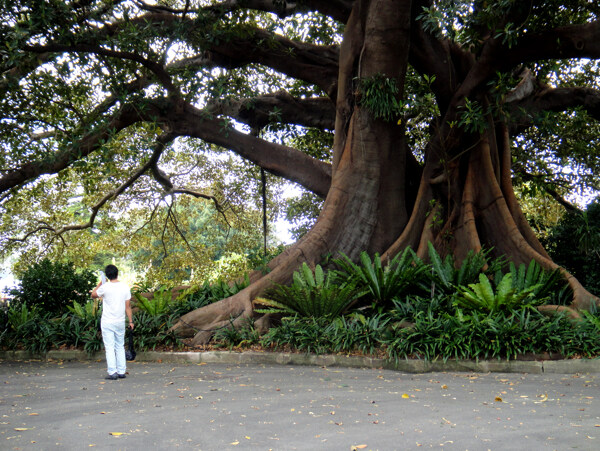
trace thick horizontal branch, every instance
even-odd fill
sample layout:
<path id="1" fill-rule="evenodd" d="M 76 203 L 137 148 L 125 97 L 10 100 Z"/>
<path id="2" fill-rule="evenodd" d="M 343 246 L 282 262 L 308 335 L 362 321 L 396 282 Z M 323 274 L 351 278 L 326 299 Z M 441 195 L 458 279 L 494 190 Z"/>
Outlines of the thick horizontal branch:
<path id="1" fill-rule="evenodd" d="M 337 89 L 339 46 L 321 46 L 294 41 L 257 29 L 251 32 L 249 36 L 241 38 L 233 37 L 229 40 L 213 44 L 206 48 L 206 57 L 217 65 L 227 68 L 234 68 L 243 66 L 253 63 L 266 66 L 291 77 L 316 85 L 332 98 L 336 97 Z"/>
<path id="2" fill-rule="evenodd" d="M 312 11 L 319 12 L 340 22 L 345 23 L 350 13 L 354 0 L 315 0 L 293 1 L 269 0 L 225 0 L 209 8 L 221 11 L 234 11 L 240 9 L 251 9 L 261 11 L 274 13 L 283 18 L 296 14 L 305 13 Z"/>
<path id="3" fill-rule="evenodd" d="M 600 20 L 590 23 L 565 26 L 539 33 L 528 33 L 519 39 L 516 45 L 510 47 L 506 46 L 500 61 L 502 69 L 510 68 L 522 63 L 552 59 L 585 58 L 600 59 Z"/>
<path id="4" fill-rule="evenodd" d="M 335 126 L 335 106 L 330 98 L 295 98 L 285 91 L 280 91 L 275 93 L 260 96 L 250 99 L 241 99 L 233 101 L 221 100 L 212 102 L 205 110 L 216 115 L 226 115 L 248 125 L 253 128 L 259 129 L 271 123 L 283 123 L 323 129 L 333 130 Z"/>
<path id="5" fill-rule="evenodd" d="M 206 38 L 219 26 L 216 18 L 212 20 L 203 16 L 203 20 L 182 19 L 175 14 L 155 12 L 146 14 L 128 21 L 127 27 L 138 25 L 147 31 L 152 26 L 153 36 L 173 39 L 174 34 L 180 34 L 183 26 L 186 31 L 185 36 L 180 36 L 181 40 L 187 40 L 192 47 L 199 47 L 204 51 L 195 58 L 205 65 L 216 65 L 228 68 L 234 68 L 253 63 L 264 65 L 291 77 L 311 83 L 319 87 L 331 97 L 335 97 L 337 88 L 338 62 L 339 46 L 323 46 L 291 40 L 277 34 L 257 28 L 245 26 L 237 32 L 229 30 L 226 37 L 211 40 Z M 118 22 L 104 27 L 96 31 L 94 37 L 89 37 L 91 45 L 97 45 L 102 36 L 109 37 L 118 34 L 126 24 Z"/>
<path id="6" fill-rule="evenodd" d="M 241 132 L 218 119 L 209 118 L 207 113 L 188 105 L 183 112 L 174 106 L 169 110 L 162 110 L 162 117 L 166 121 L 164 125 L 170 132 L 180 136 L 195 137 L 230 150 L 270 172 L 300 185 L 319 196 L 325 198 L 329 190 L 331 179 L 331 165 L 311 157 L 296 149 L 263 140 Z"/>
<path id="7" fill-rule="evenodd" d="M 215 4 L 200 9 L 203 11 L 213 11 L 218 14 L 223 14 L 243 9 L 249 9 L 273 13 L 283 18 L 296 14 L 306 13 L 312 11 L 319 12 L 343 23 L 346 21 L 350 13 L 354 0 L 307 0 L 301 1 L 261 0 L 224 0 Z M 170 8 L 162 5 L 150 5 L 141 1 L 135 2 L 141 9 L 152 12 L 169 12 L 175 14 L 183 14 L 187 10 Z"/>
<path id="8" fill-rule="evenodd" d="M 109 120 L 95 131 L 88 134 L 68 148 L 51 155 L 43 160 L 32 161 L 5 173 L 0 179 L 0 193 L 35 179 L 43 174 L 55 174 L 68 167 L 74 162 L 85 157 L 98 148 L 115 133 L 140 121 L 159 122 L 172 136 L 186 136 L 195 137 L 229 149 L 274 174 L 299 184 L 309 190 L 322 197 L 326 197 L 331 181 L 331 165 L 313 158 L 296 149 L 262 140 L 240 132 L 218 119 L 211 119 L 207 113 L 193 107 L 171 100 L 149 103 L 143 114 L 135 106 L 129 105 L 123 107 Z"/>
<path id="9" fill-rule="evenodd" d="M 550 111 L 559 112 L 578 107 L 585 109 L 590 116 L 600 122 L 600 90 L 591 88 L 581 87 L 552 88 L 545 86 L 542 89 L 532 90 L 530 94 L 517 101 L 510 102 L 506 104 L 510 116 L 512 121 L 511 128 L 512 133 L 531 125 L 535 116 L 542 111 Z"/>

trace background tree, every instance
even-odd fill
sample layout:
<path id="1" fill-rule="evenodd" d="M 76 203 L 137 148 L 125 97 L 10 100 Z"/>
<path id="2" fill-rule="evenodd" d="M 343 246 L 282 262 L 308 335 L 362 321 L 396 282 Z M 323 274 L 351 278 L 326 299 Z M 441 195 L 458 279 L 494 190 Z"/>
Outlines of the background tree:
<path id="1" fill-rule="evenodd" d="M 535 260 L 549 271 L 557 267 L 536 237 L 520 209 L 512 186 L 512 174 L 553 192 L 559 201 L 578 183 L 597 188 L 598 149 L 595 139 L 582 140 L 588 123 L 599 118 L 598 62 L 600 55 L 600 9 L 595 2 L 583 0 L 553 1 L 308 0 L 295 2 L 275 0 L 127 2 L 94 0 L 82 2 L 7 1 L 2 16 L 2 135 L 4 151 L 0 163 L 0 204 L 3 211 L 3 242 L 8 250 L 27 239 L 49 242 L 68 231 L 99 227 L 101 209 L 109 223 L 128 201 L 153 193 L 174 198 L 187 194 L 220 203 L 206 187 L 205 153 L 225 148 L 274 175 L 296 183 L 324 201 L 317 221 L 299 241 L 269 263 L 270 272 L 254 272 L 250 287 L 223 301 L 187 315 L 176 329 L 200 342 L 209 338 L 213 329 L 252 315 L 252 300 L 273 283 L 286 283 L 302 261 L 314 266 L 326 255 L 343 253 L 356 260 L 362 250 L 389 258 L 410 247 L 424 257 L 430 240 L 441 254 L 454 253 L 459 260 L 485 246 L 519 264 Z M 59 212 L 47 214 L 54 198 L 81 189 L 88 211 L 79 224 L 67 224 Z M 573 291 L 572 313 L 598 302 L 573 276 L 562 270 Z M 330 152 L 308 144 L 314 130 L 334 134 Z M 223 181 L 234 182 L 240 172 Z"/>

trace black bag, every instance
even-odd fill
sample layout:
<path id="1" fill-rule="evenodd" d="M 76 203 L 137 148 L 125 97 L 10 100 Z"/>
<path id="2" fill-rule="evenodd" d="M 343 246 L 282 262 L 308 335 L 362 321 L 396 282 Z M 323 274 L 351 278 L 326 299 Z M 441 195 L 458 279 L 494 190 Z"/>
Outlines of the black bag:
<path id="1" fill-rule="evenodd" d="M 132 330 L 128 328 L 128 344 L 125 353 L 126 360 L 129 361 L 135 360 L 136 354 L 136 352 L 134 348 L 133 335 L 133 330 Z"/>

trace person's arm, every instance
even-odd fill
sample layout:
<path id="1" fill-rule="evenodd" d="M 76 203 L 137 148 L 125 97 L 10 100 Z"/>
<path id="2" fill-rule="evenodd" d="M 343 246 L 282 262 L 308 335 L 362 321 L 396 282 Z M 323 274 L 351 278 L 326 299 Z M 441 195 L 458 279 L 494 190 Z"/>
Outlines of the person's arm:
<path id="1" fill-rule="evenodd" d="M 101 280 L 96 287 L 91 291 L 91 297 L 94 299 L 100 298 L 100 297 L 97 292 L 98 289 L 102 284 Z"/>
<path id="2" fill-rule="evenodd" d="M 129 326 L 132 330 L 134 328 L 134 324 L 133 322 L 131 305 L 130 300 L 132 299 L 128 299 L 127 301 L 126 299 L 126 304 L 125 309 L 127 317 L 129 321 Z"/>

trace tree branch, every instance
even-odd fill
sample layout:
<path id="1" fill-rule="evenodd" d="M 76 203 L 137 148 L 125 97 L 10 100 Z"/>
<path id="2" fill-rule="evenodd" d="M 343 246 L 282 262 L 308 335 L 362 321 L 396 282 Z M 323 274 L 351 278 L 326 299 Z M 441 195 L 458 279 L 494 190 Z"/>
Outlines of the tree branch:
<path id="1" fill-rule="evenodd" d="M 180 92 L 174 85 L 169 74 L 163 66 L 136 53 L 110 50 L 99 46 L 84 44 L 65 45 L 57 44 L 52 44 L 41 46 L 25 46 L 23 50 L 34 53 L 49 53 L 66 52 L 89 53 L 138 62 L 153 73 L 170 94 L 180 96 Z"/>
<path id="2" fill-rule="evenodd" d="M 316 0 L 294 1 L 258 0 L 226 0 L 216 5 L 212 6 L 213 9 L 221 11 L 233 11 L 243 8 L 275 13 L 281 18 L 290 16 L 295 14 L 313 11 L 317 11 L 342 23 L 346 22 L 351 11 L 354 0 Z"/>
<path id="3" fill-rule="evenodd" d="M 134 106 L 126 105 L 113 115 L 107 122 L 96 130 L 84 136 L 68 148 L 51 155 L 44 159 L 26 163 L 15 169 L 9 171 L 0 178 L 0 194 L 9 189 L 36 178 L 43 174 L 54 174 L 68 167 L 74 162 L 88 155 L 98 148 L 113 134 L 143 119 Z"/>
<path id="4" fill-rule="evenodd" d="M 232 101 L 226 100 L 217 100 L 207 104 L 206 111 L 216 115 L 226 115 L 248 125 L 252 128 L 260 129 L 271 123 L 285 123 L 331 130 L 335 129 L 335 106 L 330 98 L 295 98 L 285 91 L 279 91 L 272 94 L 268 94 L 248 99 L 240 99 Z"/>
<path id="5" fill-rule="evenodd" d="M 506 44 L 500 60 L 500 67 L 506 69 L 522 63 L 551 59 L 585 58 L 600 59 L 600 21 L 583 24 L 565 26 L 539 33 L 528 33 L 519 39 L 516 45 L 510 47 Z"/>
<path id="6" fill-rule="evenodd" d="M 565 210 L 572 212 L 582 213 L 582 210 L 575 205 L 568 201 L 554 189 L 544 183 L 541 188 L 558 203 L 565 208 Z M 523 180 L 530 181 L 534 181 L 539 178 L 534 175 L 529 173 L 522 168 L 516 167 L 518 166 L 513 166 L 513 170 L 519 174 Z"/>
<path id="7" fill-rule="evenodd" d="M 553 111 L 557 112 L 564 111 L 570 108 L 580 107 L 584 108 L 591 117 L 600 121 L 600 90 L 591 88 L 583 87 L 552 88 L 545 86 L 541 91 L 533 92 L 529 95 L 518 101 L 509 103 L 510 110 L 516 115 L 519 110 L 523 110 L 527 111 L 529 118 L 542 111 Z"/>
<path id="8" fill-rule="evenodd" d="M 149 169 L 156 160 L 158 160 L 164 149 L 164 142 L 170 138 L 166 136 L 159 138 L 159 143 L 155 148 L 152 156 L 149 161 L 142 166 L 137 170 L 123 183 L 119 187 L 103 196 L 98 202 L 91 207 L 91 214 L 89 220 L 83 223 L 64 226 L 57 229 L 48 225 L 41 226 L 29 232 L 21 238 L 9 238 L 8 242 L 25 242 L 31 236 L 43 230 L 51 231 L 56 236 L 60 236 L 69 231 L 81 230 L 93 227 L 97 215 L 100 210 L 108 201 L 117 197 L 125 191 Z"/>
<path id="9" fill-rule="evenodd" d="M 164 113 L 164 119 L 169 121 L 165 125 L 171 132 L 181 136 L 196 137 L 228 149 L 276 175 L 297 183 L 321 197 L 326 197 L 331 181 L 331 165 L 320 161 L 307 155 L 296 149 L 263 140 L 241 132 L 220 120 L 207 118 L 204 112 L 188 105 L 185 111 L 172 110 Z"/>
<path id="10" fill-rule="evenodd" d="M 245 26 L 242 34 L 230 33 L 226 39 L 205 40 L 207 34 L 214 33 L 213 27 L 219 27 L 215 23 L 216 19 L 204 16 L 202 20 L 182 19 L 173 14 L 153 12 L 128 20 L 128 26 L 137 25 L 146 29 L 154 25 L 154 37 L 172 38 L 173 33 L 179 33 L 183 25 L 187 31 L 184 39 L 193 46 L 202 48 L 203 52 L 192 59 L 203 65 L 216 65 L 226 68 L 236 68 L 252 63 L 264 65 L 289 76 L 314 84 L 319 87 L 331 97 L 335 98 L 337 87 L 337 69 L 339 48 L 335 45 L 331 46 L 318 45 L 291 40 L 279 35 L 262 29 Z M 124 24 L 119 22 L 100 28 L 87 45 L 97 46 L 99 36 L 112 36 L 118 34 Z"/>

